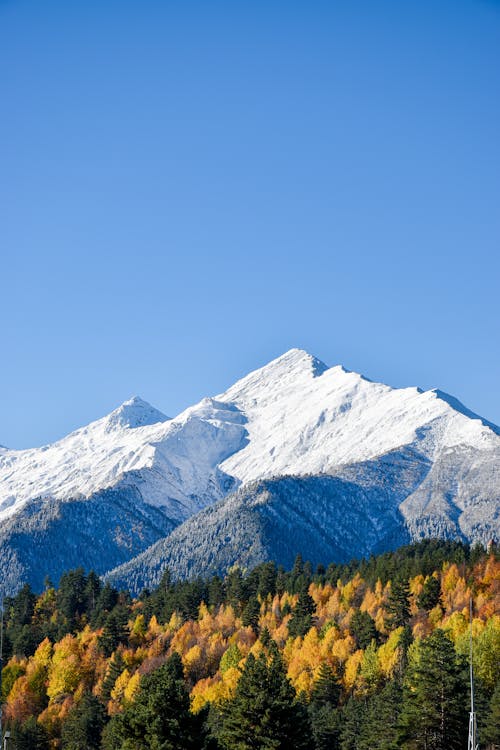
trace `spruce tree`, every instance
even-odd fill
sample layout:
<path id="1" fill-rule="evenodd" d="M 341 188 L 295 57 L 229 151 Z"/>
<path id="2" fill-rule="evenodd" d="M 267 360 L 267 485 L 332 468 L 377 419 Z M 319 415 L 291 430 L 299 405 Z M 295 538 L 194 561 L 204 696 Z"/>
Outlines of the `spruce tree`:
<path id="1" fill-rule="evenodd" d="M 344 708 L 341 717 L 340 742 L 340 750 L 363 750 L 362 732 L 367 712 L 367 705 L 366 700 L 361 700 L 351 696 Z"/>
<path id="2" fill-rule="evenodd" d="M 99 638 L 99 645 L 106 657 L 110 657 L 116 648 L 122 643 L 126 643 L 129 636 L 128 624 L 129 612 L 125 606 L 121 605 L 117 605 L 109 614 L 106 619 L 102 635 Z"/>
<path id="3" fill-rule="evenodd" d="M 356 642 L 357 648 L 364 649 L 371 645 L 372 640 L 377 638 L 377 632 L 374 620 L 367 611 L 356 610 L 351 619 L 350 627 L 350 631 Z"/>
<path id="4" fill-rule="evenodd" d="M 166 663 L 143 678 L 138 692 L 133 702 L 125 707 L 123 713 L 115 715 L 104 729 L 102 743 L 103 750 L 200 750 L 204 745 L 205 739 L 201 718 L 190 713 L 190 699 L 183 675 L 182 660 L 175 652 Z"/>
<path id="5" fill-rule="evenodd" d="M 101 693 L 101 700 L 106 705 L 110 699 L 113 688 L 117 679 L 126 667 L 120 651 L 116 651 L 110 662 L 104 679 L 102 684 Z"/>
<path id="6" fill-rule="evenodd" d="M 497 683 L 490 702 L 489 709 L 483 731 L 480 739 L 487 743 L 489 748 L 495 749 L 500 748 L 500 679 Z"/>
<path id="7" fill-rule="evenodd" d="M 99 748 L 102 730 L 106 722 L 106 713 L 100 701 L 93 694 L 87 693 L 77 705 L 72 708 L 63 725 L 61 740 L 61 747 L 65 750 L 89 750 L 89 748 Z"/>
<path id="8" fill-rule="evenodd" d="M 50 747 L 48 734 L 44 728 L 39 724 L 33 715 L 23 722 L 15 722 L 10 726 L 11 736 L 10 741 L 7 742 L 7 746 L 13 747 L 16 750 L 49 750 Z"/>
<path id="9" fill-rule="evenodd" d="M 260 616 L 260 604 L 258 600 L 254 595 L 248 601 L 243 610 L 242 615 L 242 623 L 244 627 L 251 626 L 255 633 L 258 633 L 258 624 Z"/>
<path id="10" fill-rule="evenodd" d="M 269 563 L 264 563 L 260 566 L 258 588 L 257 592 L 260 597 L 265 598 L 269 593 L 272 597 L 276 592 L 276 582 L 277 572 L 275 562 L 267 562 Z"/>
<path id="11" fill-rule="evenodd" d="M 359 734 L 359 750 L 399 750 L 399 718 L 401 709 L 402 689 L 397 681 L 391 681 L 379 692 L 371 696 L 367 701 Z"/>
<path id="12" fill-rule="evenodd" d="M 440 602 L 441 588 L 439 580 L 434 576 L 430 576 L 425 582 L 421 593 L 417 599 L 417 603 L 418 607 L 429 611 L 435 607 Z"/>
<path id="13" fill-rule="evenodd" d="M 453 645 L 442 630 L 437 629 L 432 635 L 422 641 L 412 655 L 405 678 L 402 710 L 400 724 L 400 733 L 401 747 L 413 750 L 462 750 L 467 732 L 468 715 L 467 677 L 464 660 L 456 654 Z"/>
<path id="14" fill-rule="evenodd" d="M 390 630 L 406 626 L 410 618 L 410 602 L 409 598 L 410 594 L 408 580 L 407 578 L 397 577 L 392 582 L 391 588 L 386 607 L 387 612 L 386 623 L 386 627 Z"/>
<path id="15" fill-rule="evenodd" d="M 313 686 L 309 707 L 309 713 L 313 736 L 316 750 L 331 750 L 338 747 L 340 728 L 340 718 L 338 708 L 340 693 L 340 685 L 328 663 L 322 662 L 318 677 Z"/>
<path id="16" fill-rule="evenodd" d="M 315 611 L 315 603 L 308 591 L 309 585 L 304 582 L 299 591 L 299 599 L 293 611 L 293 615 L 288 624 L 289 635 L 293 637 L 304 636 L 310 629 L 313 623 L 313 615 Z"/>
<path id="17" fill-rule="evenodd" d="M 268 664 L 268 657 L 262 652 L 257 659 L 253 654 L 249 655 L 235 692 L 234 698 L 224 704 L 221 710 L 221 720 L 217 738 L 224 750 L 305 750 L 312 750 L 311 733 L 306 709 L 297 699 L 293 688 L 286 675 L 282 660 L 276 649 Z"/>

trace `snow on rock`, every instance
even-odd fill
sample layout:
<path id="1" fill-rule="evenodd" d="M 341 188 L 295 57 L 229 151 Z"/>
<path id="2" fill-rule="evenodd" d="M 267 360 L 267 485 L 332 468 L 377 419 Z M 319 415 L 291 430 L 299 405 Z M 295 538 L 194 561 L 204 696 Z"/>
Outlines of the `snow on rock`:
<path id="1" fill-rule="evenodd" d="M 417 388 L 396 389 L 371 381 L 340 366 L 330 368 L 303 350 L 294 349 L 242 379 L 216 398 L 207 398 L 171 420 L 137 397 L 127 401 L 109 415 L 78 430 L 55 443 L 36 449 L 17 451 L 0 449 L 0 521 L 10 516 L 35 498 L 84 499 L 106 488 L 132 484 L 138 488 L 145 502 L 167 510 L 170 517 L 181 521 L 249 481 L 285 475 L 333 474 L 339 466 L 373 459 L 401 447 L 408 447 L 433 462 L 444 452 L 455 448 L 491 451 L 499 447 L 498 428 L 477 417 L 451 397 L 438 391 L 423 392 Z"/>

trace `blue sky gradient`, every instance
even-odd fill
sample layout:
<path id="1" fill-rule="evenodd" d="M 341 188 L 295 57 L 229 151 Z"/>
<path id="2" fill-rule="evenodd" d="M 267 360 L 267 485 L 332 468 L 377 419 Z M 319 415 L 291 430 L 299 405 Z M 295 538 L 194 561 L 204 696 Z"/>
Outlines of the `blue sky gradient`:
<path id="1" fill-rule="evenodd" d="M 441 387 L 492 421 L 500 424 L 500 3 L 490 0 L 291 2 L 205 2 L 0 0 L 0 66 L 3 72 L 0 127 L 0 315 L 0 443 L 17 448 L 46 443 L 107 412 L 135 393 L 172 416 L 201 397 L 222 391 L 237 378 L 293 346 L 303 347 L 329 364 L 339 364 L 395 386 Z"/>

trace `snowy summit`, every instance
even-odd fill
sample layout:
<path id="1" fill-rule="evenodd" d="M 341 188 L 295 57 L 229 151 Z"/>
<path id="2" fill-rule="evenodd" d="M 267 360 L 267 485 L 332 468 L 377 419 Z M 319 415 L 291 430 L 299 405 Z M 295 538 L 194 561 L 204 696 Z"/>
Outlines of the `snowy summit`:
<path id="1" fill-rule="evenodd" d="M 293 349 L 240 380 L 223 393 L 205 399 L 171 419 L 136 396 L 105 417 L 43 448 L 16 451 L 5 449 L 0 450 L 0 528 L 14 516 L 29 513 L 31 503 L 36 502 L 36 513 L 43 513 L 44 502 L 84 502 L 101 496 L 104 491 L 133 492 L 140 502 L 162 513 L 175 525 L 252 481 L 285 476 L 337 475 L 340 470 L 397 453 L 415 456 L 415 460 L 426 465 L 426 502 L 412 489 L 400 511 L 410 526 L 426 505 L 458 518 L 457 533 L 472 539 L 498 535 L 498 520 L 493 508 L 498 507 L 500 440 L 498 429 L 438 390 L 423 391 L 415 387 L 399 389 L 371 381 L 338 365 L 330 368 L 303 350 Z M 432 479 L 433 467 L 440 467 L 441 485 Z"/>

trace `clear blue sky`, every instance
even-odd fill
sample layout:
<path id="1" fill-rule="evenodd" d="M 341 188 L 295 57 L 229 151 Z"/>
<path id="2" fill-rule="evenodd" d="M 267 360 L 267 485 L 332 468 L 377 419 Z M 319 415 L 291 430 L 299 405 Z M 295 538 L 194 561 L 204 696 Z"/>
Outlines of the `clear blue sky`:
<path id="1" fill-rule="evenodd" d="M 0 442 L 14 448 L 43 444 L 103 414 L 136 393 L 171 415 L 204 396 L 222 391 L 238 377 L 294 346 L 305 348 L 330 364 L 338 363 L 394 385 L 438 386 L 500 424 L 500 3 L 492 0 L 240 1 L 224 2 L 0 0 L 0 66 L 2 71 L 0 133 Z"/>

